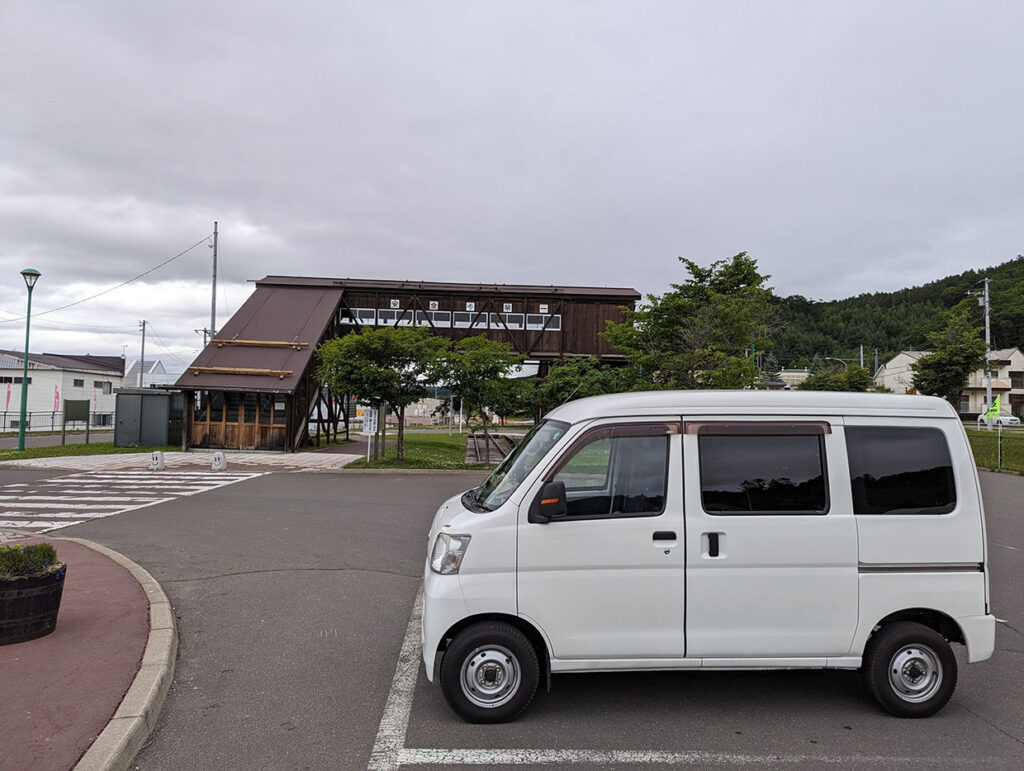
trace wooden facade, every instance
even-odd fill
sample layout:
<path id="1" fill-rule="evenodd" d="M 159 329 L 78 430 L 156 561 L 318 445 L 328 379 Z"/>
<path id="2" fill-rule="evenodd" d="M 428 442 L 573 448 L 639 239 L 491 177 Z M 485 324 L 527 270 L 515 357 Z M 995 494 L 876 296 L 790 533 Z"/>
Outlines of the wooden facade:
<path id="1" fill-rule="evenodd" d="M 532 360 L 542 361 L 574 356 L 593 356 L 606 361 L 622 361 L 623 357 L 601 337 L 608 321 L 621 322 L 623 306 L 632 308 L 640 295 L 633 289 L 603 289 L 584 287 L 549 287 L 428 283 L 424 282 L 375 282 L 347 279 L 337 320 L 342 328 L 397 326 L 421 326 L 454 340 L 479 334 L 510 345 L 514 351 Z"/>
<path id="2" fill-rule="evenodd" d="M 421 326 L 454 340 L 480 334 L 510 345 L 514 351 L 542 365 L 567 356 L 594 356 L 605 361 L 621 361 L 623 357 L 600 337 L 607 321 L 622 321 L 622 306 L 632 307 L 641 296 L 633 289 L 408 282 L 268 276 L 256 283 L 256 290 L 176 382 L 187 393 L 184 447 L 290 451 L 309 443 L 312 436 L 336 434 L 347 418 L 344 395 L 330 395 L 316 377 L 315 347 L 333 336 L 384 326 Z"/>

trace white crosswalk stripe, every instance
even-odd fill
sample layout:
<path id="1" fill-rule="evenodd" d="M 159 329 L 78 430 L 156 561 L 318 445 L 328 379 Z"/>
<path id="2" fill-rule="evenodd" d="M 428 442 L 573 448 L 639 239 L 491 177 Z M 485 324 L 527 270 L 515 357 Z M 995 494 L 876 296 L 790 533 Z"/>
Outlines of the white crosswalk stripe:
<path id="1" fill-rule="evenodd" d="M 222 472 L 207 472 L 97 471 L 80 473 L 23 483 L 10 484 L 0 487 L 0 528 L 33 532 L 44 532 L 77 524 L 92 519 L 107 517 L 183 497 L 192 495 L 261 476 L 263 472 L 228 473 Z M 11 533 L 0 533 L 0 540 Z"/>

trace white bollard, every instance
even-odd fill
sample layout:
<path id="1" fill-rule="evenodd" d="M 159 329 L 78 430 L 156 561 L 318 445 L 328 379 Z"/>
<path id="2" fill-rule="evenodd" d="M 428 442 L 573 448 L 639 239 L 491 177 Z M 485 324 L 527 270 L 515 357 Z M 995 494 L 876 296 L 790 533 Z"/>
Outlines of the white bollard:
<path id="1" fill-rule="evenodd" d="M 221 471 L 226 470 L 227 464 L 225 456 L 223 452 L 218 451 L 213 454 L 212 471 Z"/>
<path id="2" fill-rule="evenodd" d="M 163 453 L 160 451 L 153 451 L 151 457 L 151 462 L 148 468 L 152 471 L 161 471 L 165 469 L 165 463 Z"/>

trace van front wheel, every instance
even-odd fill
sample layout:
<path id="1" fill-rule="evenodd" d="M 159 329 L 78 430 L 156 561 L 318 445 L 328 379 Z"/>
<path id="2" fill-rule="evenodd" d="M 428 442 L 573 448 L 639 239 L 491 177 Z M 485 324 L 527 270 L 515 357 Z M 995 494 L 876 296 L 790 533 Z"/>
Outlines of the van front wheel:
<path id="1" fill-rule="evenodd" d="M 481 622 L 459 632 L 452 641 L 441 660 L 440 683 L 444 695 L 451 708 L 468 722 L 479 723 L 500 723 L 513 719 L 529 705 L 537 689 L 539 677 L 539 665 L 536 651 L 524 634 L 510 625 L 502 622 Z"/>
<path id="2" fill-rule="evenodd" d="M 882 707 L 896 716 L 914 718 L 927 717 L 939 711 L 951 698 L 957 682 L 957 663 L 949 643 L 936 631 L 918 623 L 902 621 L 883 626 L 869 641 L 863 660 L 864 677 L 869 690 Z"/>

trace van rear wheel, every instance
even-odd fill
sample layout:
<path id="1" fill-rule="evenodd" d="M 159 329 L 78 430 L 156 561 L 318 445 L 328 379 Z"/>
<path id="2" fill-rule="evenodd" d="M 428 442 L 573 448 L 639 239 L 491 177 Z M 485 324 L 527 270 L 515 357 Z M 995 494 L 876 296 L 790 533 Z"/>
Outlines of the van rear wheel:
<path id="1" fill-rule="evenodd" d="M 882 627 L 869 641 L 863 660 L 863 673 L 868 690 L 887 711 L 899 717 L 916 718 L 927 717 L 936 713 L 948 702 L 954 691 L 958 676 L 956 659 L 947 640 L 931 628 L 913 622 L 899 621 Z"/>
<path id="2" fill-rule="evenodd" d="M 539 665 L 536 651 L 524 634 L 512 626 L 502 622 L 482 622 L 468 627 L 457 634 L 443 656 L 440 672 L 441 689 L 450 707 L 468 722 L 479 723 L 499 723 L 511 720 L 527 707 L 536 693 L 539 677 Z"/>

